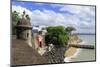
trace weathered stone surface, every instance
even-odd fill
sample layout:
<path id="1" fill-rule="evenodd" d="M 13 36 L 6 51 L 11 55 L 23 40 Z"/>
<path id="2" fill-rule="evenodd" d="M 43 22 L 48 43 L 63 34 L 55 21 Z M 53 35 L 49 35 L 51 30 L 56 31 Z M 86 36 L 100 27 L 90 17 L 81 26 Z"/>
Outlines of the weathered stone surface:
<path id="1" fill-rule="evenodd" d="M 50 52 L 45 53 L 46 58 L 47 56 L 48 63 L 64 63 L 64 54 L 66 49 L 64 48 L 66 47 L 61 47 L 57 48 L 53 48 Z"/>
<path id="2" fill-rule="evenodd" d="M 18 39 L 12 39 L 11 52 L 11 56 L 12 60 L 11 58 L 11 64 L 14 65 L 22 65 L 37 64 L 44 64 L 59 63 L 64 63 L 64 54 L 66 49 L 64 48 L 66 47 L 61 47 L 57 48 L 55 47 L 50 51 L 46 52 L 45 54 L 41 56 L 38 52 L 27 44 L 24 40 Z"/>
<path id="3" fill-rule="evenodd" d="M 23 18 L 20 19 L 15 27 L 16 27 L 17 39 L 23 39 L 28 40 L 28 38 L 31 38 L 31 33 L 33 32 L 29 32 L 32 30 L 32 26 L 31 25 L 30 20 L 27 19 L 23 17 Z"/>
<path id="4" fill-rule="evenodd" d="M 39 54 L 38 53 L 35 49 L 33 49 L 28 45 L 27 44 L 24 40 L 13 39 L 12 41 L 11 50 L 11 64 L 14 65 L 23 65 L 36 64 L 42 64 L 47 63 L 47 58 L 46 60 L 45 56 L 42 56 Z"/>

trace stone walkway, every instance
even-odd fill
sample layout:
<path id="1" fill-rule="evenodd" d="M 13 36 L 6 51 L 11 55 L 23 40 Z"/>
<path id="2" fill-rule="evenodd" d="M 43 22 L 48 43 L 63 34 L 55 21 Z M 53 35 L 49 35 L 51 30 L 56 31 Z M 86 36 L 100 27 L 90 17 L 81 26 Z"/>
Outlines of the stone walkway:
<path id="1" fill-rule="evenodd" d="M 48 62 L 45 56 L 42 56 L 39 54 L 38 53 L 35 49 L 31 48 L 25 41 L 21 40 L 14 39 L 12 40 L 11 51 L 11 64 L 14 65 L 23 65 L 36 64 L 44 64 Z"/>
<path id="2" fill-rule="evenodd" d="M 14 65 L 22 65 L 37 64 L 44 64 L 59 63 L 64 63 L 64 58 L 65 48 L 62 47 L 58 48 L 54 48 L 50 51 L 47 51 L 46 48 L 39 48 L 38 51 L 35 49 L 34 49 L 31 47 L 23 40 L 12 39 L 11 52 L 11 64 Z"/>

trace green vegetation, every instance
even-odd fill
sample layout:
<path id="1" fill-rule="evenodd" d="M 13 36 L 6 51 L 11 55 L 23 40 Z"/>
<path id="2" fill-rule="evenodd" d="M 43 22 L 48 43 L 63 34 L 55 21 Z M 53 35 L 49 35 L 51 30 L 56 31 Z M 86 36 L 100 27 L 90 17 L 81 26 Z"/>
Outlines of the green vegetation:
<path id="1" fill-rule="evenodd" d="M 16 33 L 15 27 L 18 22 L 21 18 L 19 15 L 20 13 L 16 11 L 13 11 L 12 14 L 12 34 L 15 35 Z M 24 17 L 24 16 L 28 19 L 30 20 L 30 18 L 28 14 L 26 15 L 25 11 L 23 11 L 22 17 Z"/>
<path id="2" fill-rule="evenodd" d="M 18 12 L 14 11 L 12 13 L 12 33 L 13 35 L 16 34 L 15 26 L 19 20 L 20 19 L 19 14 Z"/>
<path id="3" fill-rule="evenodd" d="M 55 27 L 51 26 L 47 28 L 47 33 L 45 37 L 45 40 L 46 44 L 50 44 L 51 43 L 55 45 L 56 46 L 63 46 L 67 45 L 68 40 L 69 38 L 68 39 L 68 34 L 66 32 L 65 28 L 62 26 L 53 26 Z"/>
<path id="4" fill-rule="evenodd" d="M 68 34 L 71 35 L 71 32 L 75 30 L 77 30 L 73 27 L 69 27 L 71 26 L 68 27 L 65 29 Z"/>

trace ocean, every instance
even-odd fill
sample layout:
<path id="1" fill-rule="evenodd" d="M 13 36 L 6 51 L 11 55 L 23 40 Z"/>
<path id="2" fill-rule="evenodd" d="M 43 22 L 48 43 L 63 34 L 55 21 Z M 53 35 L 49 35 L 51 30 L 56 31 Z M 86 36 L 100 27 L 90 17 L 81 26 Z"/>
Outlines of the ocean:
<path id="1" fill-rule="evenodd" d="M 74 58 L 73 57 L 70 61 L 74 62 L 79 61 L 94 61 L 95 59 L 95 49 L 86 49 L 78 48 L 77 51 L 76 55 L 77 54 Z M 81 40 L 82 38 L 82 42 L 83 40 L 85 46 L 85 44 L 88 45 L 94 45 L 95 47 L 96 43 L 95 45 L 96 40 L 95 39 L 95 35 L 78 35 Z"/>
<path id="2" fill-rule="evenodd" d="M 77 51 L 76 52 L 73 56 L 69 57 L 65 57 L 64 61 L 67 62 L 75 62 L 88 61 L 92 61 L 96 60 L 95 57 L 96 59 L 95 50 L 97 49 L 89 49 L 77 48 Z M 96 44 L 95 35 L 78 35 L 78 37 L 83 41 L 81 42 L 80 43 L 80 44 L 85 45 L 92 45 L 96 46 Z"/>

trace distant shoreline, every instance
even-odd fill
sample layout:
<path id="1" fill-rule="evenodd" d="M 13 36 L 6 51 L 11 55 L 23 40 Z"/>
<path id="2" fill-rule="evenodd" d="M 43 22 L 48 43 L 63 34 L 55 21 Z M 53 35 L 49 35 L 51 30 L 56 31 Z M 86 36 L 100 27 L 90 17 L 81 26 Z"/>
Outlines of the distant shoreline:
<path id="1" fill-rule="evenodd" d="M 77 48 L 71 47 L 73 48 L 69 48 L 70 50 L 74 50 L 73 54 L 69 56 L 65 56 L 64 62 L 72 62 L 71 59 L 76 58 L 74 57 L 78 57 L 77 56 L 81 51 L 83 49 Z M 77 43 L 79 44 L 85 44 L 85 42 L 83 41 L 81 42 Z M 72 52 L 70 51 L 67 53 L 70 54 Z"/>
<path id="2" fill-rule="evenodd" d="M 65 57 L 64 62 L 72 62 L 74 58 L 75 58 L 80 54 L 82 49 L 78 48 L 71 47 L 71 49 L 70 47 L 67 51 L 66 49 L 66 53 Z M 86 44 L 88 42 L 86 41 L 82 38 L 83 39 L 80 39 L 82 35 L 82 37 L 86 36 L 84 37 L 89 36 L 93 36 L 94 38 L 95 34 L 73 34 L 73 36 L 77 36 L 79 40 L 80 41 L 76 43 L 79 44 Z M 74 39 L 71 43 L 73 43 L 74 41 L 78 41 Z M 71 54 L 72 53 L 74 54 Z"/>
<path id="3" fill-rule="evenodd" d="M 82 49 L 71 47 L 67 50 L 66 49 L 64 62 L 71 62 L 71 59 L 76 57 L 79 53 L 81 50 Z M 79 35 L 73 35 L 72 38 L 72 42 L 70 43 L 73 43 L 77 45 L 78 44 L 82 44 L 86 43 L 77 36 Z"/>
<path id="4" fill-rule="evenodd" d="M 97 35 L 94 33 L 74 33 L 76 34 L 72 34 L 75 35 Z"/>

